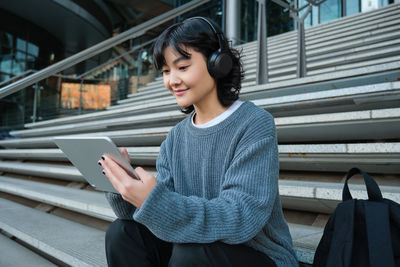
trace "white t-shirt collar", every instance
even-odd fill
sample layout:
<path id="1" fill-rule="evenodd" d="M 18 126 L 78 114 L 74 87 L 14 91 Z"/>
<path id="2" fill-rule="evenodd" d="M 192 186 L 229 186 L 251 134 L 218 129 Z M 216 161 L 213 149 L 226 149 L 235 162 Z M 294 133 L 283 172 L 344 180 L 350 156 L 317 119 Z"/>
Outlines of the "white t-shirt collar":
<path id="1" fill-rule="evenodd" d="M 194 122 L 194 118 L 195 114 L 194 112 L 191 117 L 192 125 L 197 128 L 206 128 L 214 126 L 218 124 L 227 118 L 243 104 L 243 102 L 239 100 L 236 100 L 228 109 L 221 114 L 206 123 L 200 125 L 196 125 Z"/>

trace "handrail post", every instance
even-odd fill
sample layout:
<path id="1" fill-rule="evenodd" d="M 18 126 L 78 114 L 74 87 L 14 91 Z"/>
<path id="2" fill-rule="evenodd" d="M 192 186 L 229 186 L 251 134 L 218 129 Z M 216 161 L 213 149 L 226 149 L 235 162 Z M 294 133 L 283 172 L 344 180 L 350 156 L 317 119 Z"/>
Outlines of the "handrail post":
<path id="1" fill-rule="evenodd" d="M 297 78 L 304 77 L 305 77 L 307 71 L 306 68 L 306 64 L 305 43 L 305 35 L 304 20 L 299 20 L 297 23 L 298 27 L 297 31 L 298 35 L 297 42 L 297 59 L 298 57 L 297 64 Z"/>
<path id="2" fill-rule="evenodd" d="M 267 29 L 266 6 L 265 8 L 266 0 L 258 0 L 258 28 L 257 49 L 258 53 L 257 60 L 256 81 L 256 85 L 268 83 L 268 64 L 267 33 Z"/>
<path id="3" fill-rule="evenodd" d="M 37 98 L 39 87 L 38 83 L 37 82 L 34 86 L 34 94 L 33 107 L 33 111 L 31 119 L 32 119 L 32 123 L 35 123 L 37 118 Z"/>
<path id="4" fill-rule="evenodd" d="M 143 52 L 143 50 L 139 50 L 138 57 L 137 75 L 137 84 L 136 88 L 137 92 L 140 86 L 140 77 L 142 73 L 142 58 L 141 56 Z"/>
<path id="5" fill-rule="evenodd" d="M 295 21 L 297 28 L 297 67 L 296 74 L 297 78 L 305 77 L 307 72 L 306 62 L 305 39 L 305 34 L 304 21 L 308 15 L 311 11 L 313 5 L 317 6 L 327 0 L 320 0 L 319 2 L 315 2 L 311 0 L 305 0 L 309 3 L 302 7 L 297 7 L 295 2 L 291 2 L 295 7 L 281 0 L 271 0 L 276 3 L 282 7 L 288 9 L 290 13 L 290 15 Z M 300 18 L 300 11 L 307 7 L 308 5 L 308 8 Z"/>
<path id="6" fill-rule="evenodd" d="M 80 83 L 79 98 L 79 105 L 78 114 L 80 115 L 82 111 L 82 101 L 83 103 L 82 99 L 83 85 L 83 80 L 82 78 Z"/>

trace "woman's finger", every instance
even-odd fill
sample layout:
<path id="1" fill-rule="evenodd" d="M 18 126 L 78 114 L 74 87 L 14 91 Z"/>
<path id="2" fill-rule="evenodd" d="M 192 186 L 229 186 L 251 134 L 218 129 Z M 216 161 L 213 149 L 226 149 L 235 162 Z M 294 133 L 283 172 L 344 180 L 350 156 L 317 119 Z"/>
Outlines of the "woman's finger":
<path id="1" fill-rule="evenodd" d="M 98 162 L 100 162 L 106 175 L 111 174 L 113 174 L 113 178 L 114 176 L 119 182 L 123 183 L 129 175 L 126 172 L 123 168 L 118 165 L 115 161 L 108 157 L 103 155 L 101 160 Z"/>
<path id="2" fill-rule="evenodd" d="M 120 150 L 120 151 L 124 156 L 129 163 L 130 163 L 130 159 L 128 153 L 127 154 L 127 149 L 124 147 L 122 147 L 118 149 Z"/>
<path id="3" fill-rule="evenodd" d="M 122 182 L 115 176 L 110 167 L 109 164 L 106 163 L 105 158 L 101 157 L 103 158 L 99 160 L 99 164 L 103 167 L 102 173 L 108 178 L 114 188 L 119 192 L 121 191 L 122 187 Z"/>

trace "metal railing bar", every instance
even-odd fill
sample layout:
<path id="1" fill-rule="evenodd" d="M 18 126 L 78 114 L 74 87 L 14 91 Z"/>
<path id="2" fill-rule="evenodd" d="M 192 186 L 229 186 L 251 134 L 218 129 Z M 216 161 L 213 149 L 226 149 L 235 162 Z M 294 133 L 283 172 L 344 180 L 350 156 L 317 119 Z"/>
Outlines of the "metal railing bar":
<path id="1" fill-rule="evenodd" d="M 29 69 L 23 73 L 16 76 L 14 76 L 4 81 L 0 82 L 0 86 L 4 86 L 3 85 L 13 81 L 13 80 L 26 76 L 28 74 L 33 73 L 38 71 L 33 69 Z"/>
<path id="2" fill-rule="evenodd" d="M 157 38 L 155 38 L 148 41 L 134 47 L 128 51 L 116 57 L 109 60 L 104 63 L 97 66 L 89 70 L 84 73 L 77 76 L 75 77 L 80 78 L 81 78 L 94 71 L 95 70 L 100 68 L 108 64 L 121 58 L 126 55 L 131 53 L 149 44 L 153 43 L 156 39 Z"/>
<path id="3" fill-rule="evenodd" d="M 190 2 L 147 21 L 115 36 L 93 46 L 52 65 L 45 68 L 31 75 L 0 89 L 0 98 L 7 96 L 31 85 L 56 73 L 64 70 L 74 65 L 83 61 L 127 40 L 139 37 L 149 30 L 158 26 L 205 3 L 209 2 L 211 0 L 194 0 Z"/>
<path id="4" fill-rule="evenodd" d="M 82 81 L 80 80 L 87 81 L 105 81 L 101 79 L 97 79 L 81 78 L 73 76 L 69 76 L 60 74 L 54 74 L 49 77 L 57 77 L 67 79 L 73 80 L 77 80 Z"/>

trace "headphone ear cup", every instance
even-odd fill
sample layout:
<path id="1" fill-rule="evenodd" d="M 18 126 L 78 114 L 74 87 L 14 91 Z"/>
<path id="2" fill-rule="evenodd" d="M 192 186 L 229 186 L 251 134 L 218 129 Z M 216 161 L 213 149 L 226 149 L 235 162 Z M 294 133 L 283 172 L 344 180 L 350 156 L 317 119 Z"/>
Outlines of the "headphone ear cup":
<path id="1" fill-rule="evenodd" d="M 229 56 L 229 54 L 218 51 L 212 54 L 209 58 L 207 62 L 207 66 L 209 74 L 215 79 L 219 79 L 224 77 L 228 75 L 232 69 L 232 65 L 233 65 L 231 56 Z"/>

